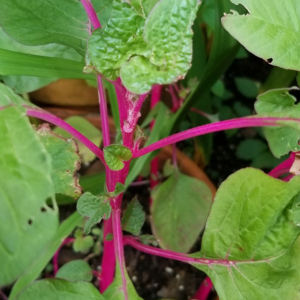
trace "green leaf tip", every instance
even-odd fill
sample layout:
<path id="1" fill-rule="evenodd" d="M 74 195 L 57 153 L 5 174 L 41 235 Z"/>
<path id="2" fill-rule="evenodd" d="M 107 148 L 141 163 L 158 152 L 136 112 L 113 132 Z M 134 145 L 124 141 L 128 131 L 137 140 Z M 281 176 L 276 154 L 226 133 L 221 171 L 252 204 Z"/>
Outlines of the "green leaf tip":
<path id="1" fill-rule="evenodd" d="M 79 199 L 77 203 L 77 211 L 83 216 L 87 218 L 84 229 L 84 233 L 86 234 L 90 234 L 91 227 L 98 223 L 103 219 L 107 220 L 110 216 L 111 212 L 111 207 L 107 197 L 103 196 L 95 196 L 89 192 L 85 192 Z"/>
<path id="2" fill-rule="evenodd" d="M 142 94 L 151 90 L 152 85 L 157 84 L 169 84 L 181 79 L 185 76 L 191 65 L 192 55 L 192 38 L 193 34 L 191 27 L 195 19 L 200 1 L 196 0 L 178 0 L 130 1 L 114 0 L 111 18 L 105 28 L 94 31 L 89 40 L 88 47 L 89 56 L 93 64 L 98 71 L 110 80 L 114 80 L 120 76 L 123 84 L 130 91 L 137 94 Z M 110 51 L 106 51 L 109 47 Z"/>
<path id="3" fill-rule="evenodd" d="M 122 145 L 120 145 L 114 144 L 116 145 L 111 145 L 104 148 L 103 153 L 104 151 L 104 158 L 107 165 L 111 170 L 116 171 L 122 170 L 124 166 L 124 161 L 130 161 L 132 157 L 132 153 L 130 149 Z"/>
<path id="4" fill-rule="evenodd" d="M 269 127 L 264 128 L 264 132 L 269 145 L 270 149 L 274 156 L 278 158 L 292 151 L 295 152 L 300 151 L 300 147 L 298 143 L 300 136 L 300 124 L 294 120 L 289 120 L 289 118 L 294 119 L 299 119 L 300 111 L 300 104 L 295 104 L 296 98 L 289 93 L 293 90 L 299 90 L 296 86 L 291 88 L 284 88 L 271 90 L 258 96 L 257 100 L 255 104 L 255 109 L 258 114 L 264 117 L 271 117 L 284 118 L 287 120 L 277 121 L 278 127 Z"/>

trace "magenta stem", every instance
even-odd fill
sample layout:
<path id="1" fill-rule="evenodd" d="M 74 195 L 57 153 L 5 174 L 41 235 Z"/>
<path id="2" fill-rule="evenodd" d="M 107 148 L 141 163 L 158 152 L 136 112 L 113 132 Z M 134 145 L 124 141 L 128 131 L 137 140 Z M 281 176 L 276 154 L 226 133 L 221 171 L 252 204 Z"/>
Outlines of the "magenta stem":
<path id="1" fill-rule="evenodd" d="M 232 129 L 252 127 L 259 127 L 263 126 L 267 127 L 276 126 L 282 126 L 276 122 L 283 121 L 295 121 L 299 122 L 299 119 L 281 118 L 272 118 L 264 117 L 266 118 L 257 117 L 245 118 L 241 118 L 223 121 L 196 127 L 167 137 L 146 147 L 141 149 L 134 153 L 133 157 L 136 158 L 161 148 L 165 146 L 179 142 L 183 140 L 210 133 Z"/>
<path id="2" fill-rule="evenodd" d="M 90 150 L 102 161 L 104 165 L 106 165 L 103 154 L 103 151 L 97 146 L 87 138 L 74 128 L 63 120 L 51 114 L 40 109 L 38 109 L 26 107 L 27 111 L 26 112 L 28 116 L 37 118 L 51 123 L 63 129 L 69 133 L 81 142 Z"/>
<path id="3" fill-rule="evenodd" d="M 180 102 L 178 98 L 175 93 L 175 91 L 173 85 L 169 85 L 169 92 L 171 96 L 172 102 L 172 112 L 173 112 L 177 111 L 180 106 Z"/>
<path id="4" fill-rule="evenodd" d="M 195 295 L 194 295 L 192 299 L 199 300 L 207 300 L 210 293 L 213 287 L 213 285 L 211 279 L 208 277 L 207 276 L 201 284 L 198 290 Z"/>
<path id="5" fill-rule="evenodd" d="M 125 273 L 126 272 L 125 267 L 125 260 L 124 253 L 123 238 L 121 224 L 121 210 L 122 209 L 118 208 L 117 209 L 113 209 L 112 214 L 113 235 L 114 247 L 118 261 L 122 278 L 122 283 L 124 296 L 124 300 L 128 300 L 128 296 L 126 280 Z"/>
<path id="6" fill-rule="evenodd" d="M 90 0 L 81 0 L 81 2 L 87 14 L 89 19 L 91 22 L 91 23 L 95 30 L 96 29 L 101 27 L 101 25 L 98 18 L 96 13 Z"/>
<path id="7" fill-rule="evenodd" d="M 110 138 L 109 127 L 108 114 L 107 107 L 106 96 L 104 90 L 101 76 L 98 75 L 97 77 L 98 83 L 98 92 L 100 111 L 101 121 L 102 125 L 103 143 L 104 147 L 109 146 L 110 144 Z"/>
<path id="8" fill-rule="evenodd" d="M 54 275 L 55 276 L 59 269 L 58 262 L 58 258 L 61 248 L 65 245 L 71 243 L 72 243 L 76 240 L 73 238 L 66 238 L 61 244 L 57 251 L 55 253 L 53 257 L 53 261 Z"/>
<path id="9" fill-rule="evenodd" d="M 295 152 L 292 152 L 289 158 L 281 163 L 276 167 L 272 170 L 267 174 L 275 178 L 278 178 L 283 175 L 289 173 L 289 171 L 295 159 Z"/>
<path id="10" fill-rule="evenodd" d="M 176 168 L 178 168 L 177 157 L 177 153 L 176 144 L 172 144 L 172 156 L 173 166 Z"/>
<path id="11" fill-rule="evenodd" d="M 197 113 L 203 116 L 208 119 L 210 119 L 210 118 L 209 114 L 206 113 L 198 109 L 192 107 L 190 110 L 193 112 Z"/>
<path id="12" fill-rule="evenodd" d="M 0 292 L 0 299 L 4 300 L 8 300 L 8 298 L 1 289 Z"/>

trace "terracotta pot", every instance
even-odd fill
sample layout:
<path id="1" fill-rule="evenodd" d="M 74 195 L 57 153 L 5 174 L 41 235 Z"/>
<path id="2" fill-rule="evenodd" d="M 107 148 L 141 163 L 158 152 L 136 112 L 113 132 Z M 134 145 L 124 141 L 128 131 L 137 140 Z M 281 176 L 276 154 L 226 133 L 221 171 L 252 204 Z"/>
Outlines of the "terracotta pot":
<path id="1" fill-rule="evenodd" d="M 31 93 L 30 94 L 31 99 L 36 102 L 45 104 L 49 105 L 62 106 L 72 106 L 70 107 L 79 106 L 89 106 L 98 105 L 98 96 L 97 89 L 87 84 L 86 80 L 78 79 L 60 79 L 38 90 Z"/>

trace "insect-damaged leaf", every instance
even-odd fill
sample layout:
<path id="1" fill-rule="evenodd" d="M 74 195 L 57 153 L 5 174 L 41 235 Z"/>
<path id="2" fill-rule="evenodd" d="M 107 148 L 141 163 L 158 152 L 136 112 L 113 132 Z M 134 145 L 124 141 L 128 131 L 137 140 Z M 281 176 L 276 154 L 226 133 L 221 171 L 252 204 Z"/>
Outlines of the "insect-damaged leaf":
<path id="1" fill-rule="evenodd" d="M 112 17 L 105 28 L 94 31 L 88 43 L 88 50 L 91 61 L 98 71 L 109 79 L 114 80 L 120 76 L 127 89 L 134 93 L 141 94 L 150 90 L 153 84 L 164 84 L 171 83 L 179 79 L 184 77 L 190 67 L 192 56 L 192 35 L 191 27 L 196 15 L 199 3 L 199 0 L 177 0 L 143 1 L 141 5 L 135 1 L 131 4 L 126 1 L 116 0 L 113 5 Z"/>
<path id="2" fill-rule="evenodd" d="M 300 2 L 296 0 L 283 1 L 279 0 L 266 0 L 262 1 L 246 0 L 231 0 L 235 5 L 242 4 L 248 10 L 249 14 L 245 15 L 240 15 L 234 11 L 222 18 L 223 25 L 227 31 L 251 52 L 260 57 L 277 66 L 288 69 L 300 70 L 300 62 L 298 58 L 300 38 L 298 33 L 300 24 L 299 17 Z"/>
<path id="3" fill-rule="evenodd" d="M 293 121 L 289 121 L 288 118 L 299 119 L 300 113 L 300 104 L 295 104 L 296 98 L 289 94 L 290 91 L 297 88 L 285 88 L 279 89 L 271 90 L 263 94 L 259 95 L 255 104 L 255 109 L 257 113 L 263 116 L 285 118 L 287 118 L 287 120 L 277 122 L 280 127 L 276 127 L 264 128 L 264 132 L 270 148 L 273 154 L 278 158 L 292 151 L 295 152 L 300 150 L 298 143 L 300 136 L 300 126 L 299 122 Z"/>
<path id="4" fill-rule="evenodd" d="M 134 235 L 139 235 L 141 229 L 145 221 L 145 213 L 143 210 L 143 208 L 136 197 L 132 199 L 132 200 L 128 206 L 125 211 L 121 222 L 123 230 L 124 230 L 133 234 Z"/>
<path id="5" fill-rule="evenodd" d="M 108 146 L 103 149 L 105 162 L 111 170 L 115 171 L 122 170 L 124 166 L 123 160 L 124 161 L 129 161 L 132 157 L 132 153 L 130 149 L 122 145 L 111 145 L 109 146 Z"/>
<path id="6" fill-rule="evenodd" d="M 152 230 L 161 247 L 165 249 L 186 253 L 192 247 L 205 225 L 212 202 L 212 196 L 210 190 L 206 184 L 199 180 L 185 175 L 176 170 L 167 180 L 155 188 L 151 194 L 153 201 L 151 208 L 151 222 Z"/>
<path id="7" fill-rule="evenodd" d="M 108 198 L 104 196 L 95 196 L 89 192 L 85 192 L 79 199 L 77 203 L 77 209 L 79 213 L 83 216 L 87 218 L 84 229 L 84 234 L 89 234 L 91 227 L 98 223 L 103 219 L 107 220 L 110 216 L 111 212 L 111 207 Z"/>
<path id="8" fill-rule="evenodd" d="M 46 205 L 46 199 L 54 199 L 55 191 L 51 176 L 52 165 L 50 156 L 36 134 L 25 114 L 25 109 L 14 107 L 10 107 L 0 111 L 0 130 L 1 134 L 0 151 L 0 176 L 1 180 L 0 189 L 0 218 L 1 222 L 0 231 L 0 263 L 1 267 L 0 278 L 0 287 L 10 284 L 36 263 L 36 258 L 42 255 L 53 241 L 58 229 L 58 210 L 52 209 Z"/>
<path id="9" fill-rule="evenodd" d="M 260 300 L 270 299 L 281 300 L 292 300 L 299 290 L 300 286 L 300 259 L 299 244 L 297 240 L 300 233 L 300 200 L 299 196 L 300 186 L 300 176 L 295 177 L 288 183 L 271 177 L 259 170 L 248 168 L 239 171 L 230 176 L 220 187 L 217 193 L 208 219 L 201 246 L 201 252 L 191 255 L 194 257 L 213 260 L 206 265 L 193 264 L 194 266 L 206 272 L 212 280 L 221 300 L 251 300 L 255 299 Z"/>
<path id="10" fill-rule="evenodd" d="M 78 198 L 82 194 L 82 190 L 79 184 L 76 174 L 80 167 L 80 163 L 81 159 L 79 155 L 78 147 L 74 139 L 66 139 L 52 132 L 48 124 L 43 124 L 37 129 L 37 133 L 45 147 L 48 152 L 52 158 L 52 172 L 51 176 L 54 183 L 56 194 L 63 194 L 74 198 Z"/>

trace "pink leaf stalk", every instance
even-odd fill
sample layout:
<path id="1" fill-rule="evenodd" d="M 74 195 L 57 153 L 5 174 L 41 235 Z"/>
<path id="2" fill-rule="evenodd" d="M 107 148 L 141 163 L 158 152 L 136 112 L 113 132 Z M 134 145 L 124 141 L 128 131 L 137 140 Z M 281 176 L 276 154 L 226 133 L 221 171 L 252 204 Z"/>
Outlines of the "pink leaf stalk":
<path id="1" fill-rule="evenodd" d="M 73 127 L 61 119 L 41 109 L 32 108 L 26 107 L 27 108 L 26 112 L 28 116 L 37 118 L 46 121 L 59 127 L 63 129 L 69 133 L 81 142 L 90 150 L 106 165 L 105 161 L 104 160 L 103 151 L 97 146 Z"/>
<path id="2" fill-rule="evenodd" d="M 297 153 L 292 152 L 289 158 L 281 163 L 276 167 L 267 174 L 275 178 L 278 178 L 283 175 L 289 173 L 289 171 L 295 159 L 295 154 Z"/>
<path id="3" fill-rule="evenodd" d="M 208 277 L 207 276 L 201 284 L 198 290 L 195 295 L 194 295 L 192 299 L 199 300 L 207 300 L 211 291 L 213 287 L 213 285 L 211 279 Z"/>
<path id="4" fill-rule="evenodd" d="M 81 2 L 87 14 L 89 19 L 91 22 L 91 23 L 95 30 L 96 29 L 101 27 L 101 25 L 96 13 L 90 0 L 81 0 Z"/>
<path id="5" fill-rule="evenodd" d="M 141 149 L 133 154 L 134 158 L 139 157 L 168 145 L 170 145 L 181 141 L 187 139 L 206 134 L 231 129 L 243 128 L 252 127 L 267 127 L 282 126 L 277 122 L 284 121 L 291 121 L 300 122 L 300 119 L 282 118 L 258 117 L 244 117 L 246 118 L 241 118 L 223 121 L 196 127 L 167 137 L 146 147 Z"/>
<path id="6" fill-rule="evenodd" d="M 58 249 L 55 253 L 53 257 L 53 261 L 54 275 L 55 276 L 58 271 L 59 267 L 58 266 L 58 258 L 61 248 L 65 245 L 71 243 L 72 243 L 76 240 L 73 238 L 66 238 L 62 243 Z"/>

